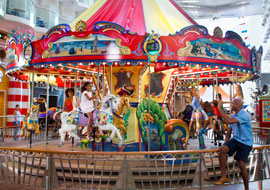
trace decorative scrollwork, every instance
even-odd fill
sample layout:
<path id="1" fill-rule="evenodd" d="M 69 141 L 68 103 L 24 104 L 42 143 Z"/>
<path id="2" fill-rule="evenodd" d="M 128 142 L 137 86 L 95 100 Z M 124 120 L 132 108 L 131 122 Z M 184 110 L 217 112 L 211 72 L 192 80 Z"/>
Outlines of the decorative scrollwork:
<path id="1" fill-rule="evenodd" d="M 122 39 L 116 39 L 116 41 L 115 42 L 118 47 L 120 47 L 120 51 L 122 55 L 130 55 L 131 53 L 131 51 L 129 47 L 125 46 L 123 46 L 121 45 Z"/>
<path id="2" fill-rule="evenodd" d="M 186 46 L 187 47 L 181 48 L 177 51 L 177 55 L 180 56 L 189 56 L 189 52 L 191 52 L 192 46 L 190 42 L 191 41 L 187 41 L 185 42 Z"/>
<path id="3" fill-rule="evenodd" d="M 52 43 L 51 42 L 48 44 L 49 48 L 42 53 L 42 58 L 49 58 L 49 52 L 53 47 Z"/>
<path id="4" fill-rule="evenodd" d="M 77 22 L 75 26 L 75 31 L 78 32 L 83 32 L 87 31 L 87 26 L 85 21 L 80 20 L 80 21 Z"/>

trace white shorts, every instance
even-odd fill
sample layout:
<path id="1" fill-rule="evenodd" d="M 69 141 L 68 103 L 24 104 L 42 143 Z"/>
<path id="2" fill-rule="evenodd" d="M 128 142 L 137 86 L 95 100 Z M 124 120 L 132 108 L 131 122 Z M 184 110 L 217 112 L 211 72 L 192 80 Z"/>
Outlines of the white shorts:
<path id="1" fill-rule="evenodd" d="M 205 111 L 203 110 L 199 111 L 201 112 L 204 118 L 204 120 L 208 120 L 208 117 Z M 195 115 L 196 110 L 192 112 L 191 121 L 193 121 L 194 113 Z"/>

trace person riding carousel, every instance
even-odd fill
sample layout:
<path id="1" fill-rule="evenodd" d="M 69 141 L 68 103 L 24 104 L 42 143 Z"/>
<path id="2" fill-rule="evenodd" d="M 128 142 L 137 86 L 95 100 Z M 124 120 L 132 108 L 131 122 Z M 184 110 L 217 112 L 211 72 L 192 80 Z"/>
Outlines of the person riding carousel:
<path id="1" fill-rule="evenodd" d="M 94 140 L 91 136 L 91 132 L 93 131 L 92 125 L 93 121 L 93 114 L 92 114 L 95 109 L 94 104 L 94 100 L 96 97 L 95 93 L 93 93 L 91 92 L 93 85 L 91 82 L 85 82 L 83 86 L 81 88 L 82 95 L 81 96 L 81 100 L 80 107 L 82 112 L 87 114 L 88 118 L 89 116 L 89 121 L 87 129 L 87 138 L 89 141 L 93 141 Z M 102 130 L 101 132 L 99 128 L 98 127 L 98 131 L 97 135 L 101 136 L 103 135 Z"/>
<path id="2" fill-rule="evenodd" d="M 74 96 L 74 89 L 72 88 L 68 88 L 67 90 L 66 88 L 65 94 L 67 98 L 65 100 L 64 104 L 63 111 L 68 112 L 69 112 L 73 111 L 77 109 L 77 103 L 78 99 L 77 96 Z"/>
<path id="3" fill-rule="evenodd" d="M 241 85 L 239 84 L 238 83 L 235 87 L 235 94 L 234 94 L 232 99 L 234 100 L 235 99 L 239 99 L 244 100 L 244 97 Z"/>
<path id="4" fill-rule="evenodd" d="M 208 117 L 204 110 L 203 110 L 201 105 L 200 102 L 200 98 L 196 88 L 194 87 L 192 87 L 191 92 L 190 94 L 192 98 L 192 102 L 191 105 L 193 108 L 193 112 L 191 117 L 191 121 L 189 127 L 189 131 L 191 131 L 192 123 L 193 123 L 193 119 L 197 111 L 198 114 L 199 112 L 203 114 L 202 115 L 204 120 L 204 126 L 206 126 L 206 122 L 208 119 Z"/>
<path id="5" fill-rule="evenodd" d="M 224 132 L 224 128 L 222 127 L 224 124 L 222 120 L 222 117 L 220 113 L 218 107 L 218 105 L 220 102 L 222 106 L 222 102 L 217 100 L 213 100 L 211 104 L 212 109 L 214 114 L 213 114 L 211 122 L 211 126 L 213 126 L 214 136 L 214 141 L 215 145 L 217 145 L 217 141 L 219 141 L 219 146 L 221 146 L 220 140 L 223 140 L 223 136 L 222 136 Z"/>

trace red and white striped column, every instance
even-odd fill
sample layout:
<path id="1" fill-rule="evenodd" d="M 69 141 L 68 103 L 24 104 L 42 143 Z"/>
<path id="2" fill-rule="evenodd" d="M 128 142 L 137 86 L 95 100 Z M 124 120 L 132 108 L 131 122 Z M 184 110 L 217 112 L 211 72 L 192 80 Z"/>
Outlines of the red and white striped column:
<path id="1" fill-rule="evenodd" d="M 27 112 L 27 110 L 30 106 L 30 87 L 29 82 L 24 82 L 15 80 L 10 78 L 9 84 L 8 95 L 8 102 L 7 115 L 9 116 L 13 116 L 14 114 L 15 107 L 17 104 L 20 105 L 20 111 L 22 115 L 25 115 Z M 10 126 L 13 126 L 14 117 L 8 117 L 7 124 L 8 128 Z"/>

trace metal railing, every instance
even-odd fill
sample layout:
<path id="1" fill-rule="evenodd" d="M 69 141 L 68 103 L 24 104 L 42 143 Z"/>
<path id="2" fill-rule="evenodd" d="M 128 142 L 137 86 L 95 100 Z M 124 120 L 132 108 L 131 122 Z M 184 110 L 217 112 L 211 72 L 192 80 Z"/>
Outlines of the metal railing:
<path id="1" fill-rule="evenodd" d="M 13 114 L 8 116 L 4 115 L 6 116 L 0 116 L 0 143 L 3 142 L 13 142 L 17 140 L 20 140 L 29 139 L 21 136 L 22 132 L 22 127 L 10 126 L 6 126 L 6 122 L 8 118 L 14 118 Z M 46 135 L 45 137 L 46 133 L 45 128 L 40 128 L 40 133 L 37 135 L 33 134 L 32 136 L 32 140 L 40 140 L 45 139 Z M 49 124 L 48 127 L 49 133 L 48 131 L 49 140 L 53 134 L 54 136 L 55 130 L 54 132 L 50 132 L 55 129 L 52 128 L 54 127 Z M 22 115 L 21 118 L 23 118 L 26 116 Z M 25 135 L 27 132 L 27 130 L 25 130 Z M 1 143 L 0 145 L 1 147 Z"/>
<path id="2" fill-rule="evenodd" d="M 0 147 L 0 181 L 6 183 L 22 184 L 31 186 L 37 188 L 43 188 L 50 189 L 54 188 L 63 189 L 163 189 L 167 188 L 174 189 L 179 189 L 185 187 L 205 187 L 209 186 L 220 177 L 220 166 L 219 166 L 217 149 L 211 150 L 170 151 L 166 152 L 125 152 L 123 153 L 113 152 L 59 151 L 53 151 Z M 246 164 L 249 174 L 249 181 L 258 181 L 270 178 L 270 146 L 262 146 L 258 147 L 254 147 Z M 239 171 L 237 162 L 230 156 L 227 162 L 227 174 L 230 184 L 241 183 L 242 179 Z M 204 178 L 208 179 L 205 182 Z"/>
<path id="3" fill-rule="evenodd" d="M 254 144 L 265 145 L 270 144 L 270 128 L 258 127 L 252 127 L 253 138 L 253 142 Z"/>
<path id="4" fill-rule="evenodd" d="M 253 126 L 252 128 L 253 140 L 253 144 L 258 145 L 269 145 L 270 143 L 270 128 L 261 127 Z M 211 129 L 207 131 L 207 135 L 204 135 L 204 140 L 214 141 L 214 134 L 213 129 Z M 225 135 L 223 135 L 223 139 L 225 139 Z"/>

